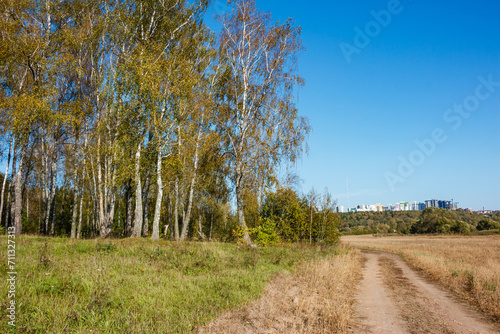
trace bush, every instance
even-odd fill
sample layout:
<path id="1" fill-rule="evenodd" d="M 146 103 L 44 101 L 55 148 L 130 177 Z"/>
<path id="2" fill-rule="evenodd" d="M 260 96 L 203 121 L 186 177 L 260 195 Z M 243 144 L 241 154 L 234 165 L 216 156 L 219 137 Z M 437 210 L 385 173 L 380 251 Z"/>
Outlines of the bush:
<path id="1" fill-rule="evenodd" d="M 456 214 L 452 211 L 440 208 L 430 207 L 432 208 L 426 208 L 422 213 L 419 220 L 411 225 L 410 232 L 413 234 L 438 233 L 452 233 L 463 234 L 470 233 L 470 228 L 469 224 L 457 219 Z"/>
<path id="2" fill-rule="evenodd" d="M 455 221 L 453 226 L 451 228 L 451 232 L 456 233 L 465 234 L 470 233 L 470 226 L 466 223 L 462 221 Z"/>
<path id="3" fill-rule="evenodd" d="M 478 229 L 476 230 L 485 230 L 496 229 L 500 228 L 500 224 L 491 219 L 485 218 L 487 219 L 484 219 L 480 220 L 476 228 Z"/>
<path id="4" fill-rule="evenodd" d="M 263 218 L 262 225 L 255 228 L 249 230 L 254 239 L 256 243 L 264 246 L 275 245 L 281 241 L 275 229 L 276 227 L 276 223 L 272 219 L 268 218 Z"/>

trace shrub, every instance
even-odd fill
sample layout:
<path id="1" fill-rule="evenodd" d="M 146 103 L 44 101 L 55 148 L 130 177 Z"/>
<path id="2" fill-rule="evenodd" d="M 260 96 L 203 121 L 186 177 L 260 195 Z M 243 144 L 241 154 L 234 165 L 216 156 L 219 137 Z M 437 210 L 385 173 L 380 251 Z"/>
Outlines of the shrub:
<path id="1" fill-rule="evenodd" d="M 485 218 L 487 219 L 484 219 L 480 220 L 477 226 L 477 230 L 485 230 L 496 229 L 500 228 L 500 224 L 491 219 Z"/>
<path id="2" fill-rule="evenodd" d="M 419 220 L 413 224 L 410 229 L 410 232 L 414 234 L 437 233 L 462 233 L 460 234 L 470 233 L 470 225 L 458 219 L 455 213 L 449 210 L 431 207 L 432 208 L 426 208 L 422 213 Z"/>
<path id="3" fill-rule="evenodd" d="M 254 241 L 259 244 L 265 246 L 274 245 L 280 242 L 280 238 L 276 232 L 276 223 L 272 219 L 268 218 L 263 218 L 262 225 L 257 227 L 249 230 L 251 234 L 254 238 Z"/>

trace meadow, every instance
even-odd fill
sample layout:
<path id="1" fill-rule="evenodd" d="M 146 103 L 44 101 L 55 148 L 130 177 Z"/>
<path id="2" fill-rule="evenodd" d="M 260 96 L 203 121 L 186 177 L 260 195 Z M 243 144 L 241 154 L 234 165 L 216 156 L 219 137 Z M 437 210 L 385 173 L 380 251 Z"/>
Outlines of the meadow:
<path id="1" fill-rule="evenodd" d="M 498 322 L 500 322 L 500 235 L 481 236 L 384 236 L 363 235 L 365 236 L 342 236 L 342 243 L 360 248 L 380 250 L 398 254 L 414 267 L 470 303 L 475 306 Z"/>
<path id="2" fill-rule="evenodd" d="M 322 247 L 299 244 L 252 248 L 235 244 L 199 242 L 179 243 L 163 241 L 155 243 L 145 239 L 100 240 L 78 240 L 63 238 L 44 238 L 24 236 L 16 238 L 16 269 L 19 274 L 16 295 L 18 332 L 41 333 L 118 333 L 183 333 L 193 331 L 232 309 L 240 308 L 259 298 L 269 282 L 278 277 L 282 279 L 306 272 L 323 278 L 319 285 L 331 279 L 324 270 L 323 264 L 333 257 L 342 257 L 341 263 L 347 261 L 348 250 L 341 251 L 333 247 Z M 7 293 L 2 293 L 2 308 L 6 309 L 8 301 Z M 9 332 L 4 315 L 0 331 Z M 7 263 L 6 252 L 0 252 L 0 262 Z M 1 277 L 7 277 L 7 266 L 1 266 Z M 1 236 L 1 245 L 7 245 L 6 236 Z M 344 275 L 351 275 L 352 270 L 348 270 Z M 8 288 L 4 279 L 3 287 Z"/>

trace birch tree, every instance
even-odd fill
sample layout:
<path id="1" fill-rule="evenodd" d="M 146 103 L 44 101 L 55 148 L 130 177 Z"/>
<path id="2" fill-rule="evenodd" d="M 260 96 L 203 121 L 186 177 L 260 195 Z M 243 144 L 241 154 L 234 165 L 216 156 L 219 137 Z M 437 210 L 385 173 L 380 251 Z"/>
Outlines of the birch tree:
<path id="1" fill-rule="evenodd" d="M 307 120 L 299 115 L 294 103 L 294 87 L 304 82 L 296 73 L 296 54 L 303 49 L 300 38 L 300 28 L 295 26 L 293 20 L 288 20 L 281 24 L 272 22 L 270 14 L 257 10 L 254 0 L 235 0 L 232 12 L 219 18 L 223 26 L 220 38 L 219 56 L 225 67 L 225 72 L 220 83 L 220 131 L 227 145 L 227 151 L 231 168 L 231 177 L 235 188 L 238 222 L 244 234 L 244 241 L 250 245 L 251 240 L 248 234 L 244 214 L 243 191 L 248 174 L 258 175 L 258 179 L 263 179 L 272 172 L 276 165 L 285 160 L 294 161 L 302 151 L 302 145 L 309 128 Z"/>

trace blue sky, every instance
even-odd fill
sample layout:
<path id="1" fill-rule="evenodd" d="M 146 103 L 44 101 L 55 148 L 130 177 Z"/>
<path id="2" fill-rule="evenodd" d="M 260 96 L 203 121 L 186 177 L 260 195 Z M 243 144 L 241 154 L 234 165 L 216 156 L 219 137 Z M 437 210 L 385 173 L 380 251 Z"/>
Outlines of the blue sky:
<path id="1" fill-rule="evenodd" d="M 309 118 L 313 129 L 308 142 L 310 151 L 297 165 L 297 170 L 304 181 L 302 191 L 327 187 L 341 205 L 347 206 L 346 176 L 349 180 L 350 205 L 379 203 L 386 204 L 402 201 L 423 201 L 431 198 L 454 200 L 460 207 L 500 209 L 500 1 L 426 1 L 422 0 L 380 1 L 257 1 L 257 7 L 272 13 L 273 19 L 282 21 L 292 16 L 302 28 L 302 38 L 306 51 L 299 56 L 299 74 L 305 78 L 306 86 L 300 89 L 298 106 L 301 114 Z M 357 47 L 357 52 L 345 57 L 340 44 Z M 384 24 L 377 23 L 372 13 L 386 10 L 390 17 L 380 14 Z M 224 10 L 226 1 L 218 1 L 211 12 Z M 359 30 L 366 34 L 365 39 L 355 40 Z M 427 143 L 427 150 L 420 148 L 415 142 Z M 438 130 L 438 136 L 431 135 Z"/>

